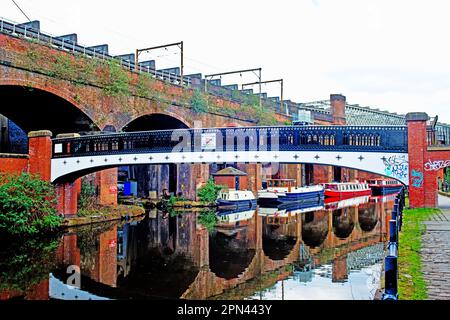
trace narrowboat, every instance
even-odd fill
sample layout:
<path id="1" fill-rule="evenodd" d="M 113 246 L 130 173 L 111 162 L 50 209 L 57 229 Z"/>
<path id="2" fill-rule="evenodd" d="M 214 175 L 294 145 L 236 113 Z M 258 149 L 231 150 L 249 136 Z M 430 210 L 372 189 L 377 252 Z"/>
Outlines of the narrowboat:
<path id="1" fill-rule="evenodd" d="M 325 197 L 331 198 L 346 199 L 355 197 L 366 196 L 372 196 L 372 191 L 368 184 L 364 183 L 355 182 L 353 183 L 330 183 L 324 184 L 325 192 Z"/>
<path id="2" fill-rule="evenodd" d="M 240 190 L 230 189 L 228 190 L 224 190 L 220 192 L 217 201 L 217 205 L 220 209 L 222 207 L 236 209 L 238 210 L 243 209 L 256 209 L 257 204 L 257 200 L 252 191 L 244 190 L 246 191 Z"/>
<path id="3" fill-rule="evenodd" d="M 324 198 L 324 187 L 320 185 L 303 187 L 296 187 L 296 180 L 292 179 L 271 179 L 267 181 L 267 189 L 258 192 L 258 203 L 262 206 L 270 206 L 296 202 L 303 203 L 319 201 Z"/>
<path id="4" fill-rule="evenodd" d="M 372 189 L 372 194 L 375 196 L 379 196 L 397 193 L 399 193 L 403 187 L 403 186 L 400 182 L 393 179 L 371 179 L 373 180 L 368 180 L 366 181 L 371 189 Z"/>

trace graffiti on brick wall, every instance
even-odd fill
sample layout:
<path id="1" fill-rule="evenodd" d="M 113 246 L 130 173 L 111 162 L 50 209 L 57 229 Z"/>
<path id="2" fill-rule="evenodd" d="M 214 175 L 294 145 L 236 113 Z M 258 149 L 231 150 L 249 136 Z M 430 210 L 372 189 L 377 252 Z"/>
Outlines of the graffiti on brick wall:
<path id="1" fill-rule="evenodd" d="M 414 170 L 413 169 L 411 175 L 413 176 L 411 177 L 412 181 L 412 186 L 416 188 L 420 188 L 423 186 L 424 176 L 422 172 L 420 171 Z"/>
<path id="2" fill-rule="evenodd" d="M 408 175 L 408 171 L 409 169 L 407 157 L 406 155 L 396 155 L 394 156 L 393 156 L 388 159 L 384 158 L 383 160 L 385 167 L 385 172 L 387 176 L 390 176 L 399 179 L 399 180 L 406 179 Z"/>
<path id="3" fill-rule="evenodd" d="M 450 160 L 443 160 L 433 161 L 433 163 L 430 159 L 425 165 L 425 170 L 428 171 L 438 171 L 441 169 L 442 169 L 446 168 L 450 166 Z"/>

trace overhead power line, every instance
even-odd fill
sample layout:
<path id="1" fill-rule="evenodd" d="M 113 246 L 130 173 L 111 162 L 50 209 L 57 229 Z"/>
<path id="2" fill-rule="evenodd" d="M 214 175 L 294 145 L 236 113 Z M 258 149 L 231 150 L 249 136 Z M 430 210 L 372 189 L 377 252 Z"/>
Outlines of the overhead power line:
<path id="1" fill-rule="evenodd" d="M 31 20 L 21 8 L 14 0 L 11 1 L 14 3 L 14 4 L 21 12 L 28 20 L 30 23 L 31 21 Z"/>

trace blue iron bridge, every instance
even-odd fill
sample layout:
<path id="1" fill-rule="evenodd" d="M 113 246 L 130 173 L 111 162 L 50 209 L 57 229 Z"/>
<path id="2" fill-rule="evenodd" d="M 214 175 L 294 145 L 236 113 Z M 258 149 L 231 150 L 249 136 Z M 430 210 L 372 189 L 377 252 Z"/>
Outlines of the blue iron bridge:
<path id="1" fill-rule="evenodd" d="M 308 164 L 338 166 L 370 172 L 393 178 L 408 186 L 408 138 L 406 126 L 281 126 L 275 127 L 210 128 L 206 129 L 186 129 L 125 133 L 91 135 L 72 138 L 53 138 L 53 152 L 51 164 L 52 181 L 56 183 L 74 180 L 84 175 L 109 168 L 134 165 L 189 164 L 233 163 L 286 164 Z"/>

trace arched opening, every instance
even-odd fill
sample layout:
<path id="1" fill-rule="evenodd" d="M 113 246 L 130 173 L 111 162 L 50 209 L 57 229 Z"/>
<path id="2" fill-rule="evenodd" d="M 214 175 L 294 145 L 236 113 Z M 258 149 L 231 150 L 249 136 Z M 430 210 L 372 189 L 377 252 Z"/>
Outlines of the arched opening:
<path id="1" fill-rule="evenodd" d="M 347 239 L 351 235 L 353 231 L 355 226 L 354 219 L 352 213 L 352 208 L 343 208 L 345 209 L 340 209 L 333 212 L 333 229 L 334 233 L 338 238 L 343 239 Z"/>
<path id="2" fill-rule="evenodd" d="M 273 224 L 267 224 L 267 218 L 265 222 L 263 219 L 263 250 L 265 255 L 271 259 L 277 261 L 285 259 L 292 251 L 295 246 L 297 242 L 297 237 L 295 237 L 296 223 L 288 224 L 277 225 Z"/>
<path id="3" fill-rule="evenodd" d="M 358 216 L 359 224 L 361 228 L 364 232 L 370 232 L 374 230 L 377 225 L 379 221 L 378 213 L 375 206 L 373 204 L 369 203 L 359 206 L 358 211 Z"/>
<path id="4" fill-rule="evenodd" d="M 174 195 L 181 193 L 185 196 L 188 189 L 192 189 L 190 175 L 190 169 L 189 165 L 183 165 L 170 164 L 166 165 L 144 165 L 124 167 L 119 167 L 119 185 L 127 183 L 131 183 L 136 187 L 134 191 L 136 196 L 143 197 L 149 197 L 150 194 L 156 192 L 157 196 L 161 195 L 165 190 Z M 163 114 L 150 114 L 137 118 L 125 126 L 121 131 L 128 132 L 151 131 L 183 129 L 187 129 L 188 125 L 175 117 Z"/>
<path id="5" fill-rule="evenodd" d="M 100 130 L 87 115 L 72 103 L 52 93 L 42 90 L 29 87 L 9 85 L 0 85 L 0 97 L 1 101 L 0 108 L 0 153 L 27 153 L 28 145 L 27 133 L 31 131 L 42 130 L 50 130 L 55 136 L 62 133 L 83 133 Z"/>
<path id="6" fill-rule="evenodd" d="M 303 241 L 308 247 L 313 248 L 317 248 L 321 246 L 324 242 L 327 237 L 329 232 L 328 221 L 328 211 L 319 211 L 317 212 L 310 212 L 303 215 L 302 220 L 302 237 Z"/>
<path id="7" fill-rule="evenodd" d="M 235 279 L 246 270 L 254 258 L 256 251 L 255 249 L 251 249 L 249 243 L 253 241 L 249 237 L 250 235 L 247 228 L 243 228 L 241 229 L 231 229 L 226 232 L 216 230 L 210 235 L 209 244 L 209 263 L 211 271 L 219 277 L 228 280 Z"/>

